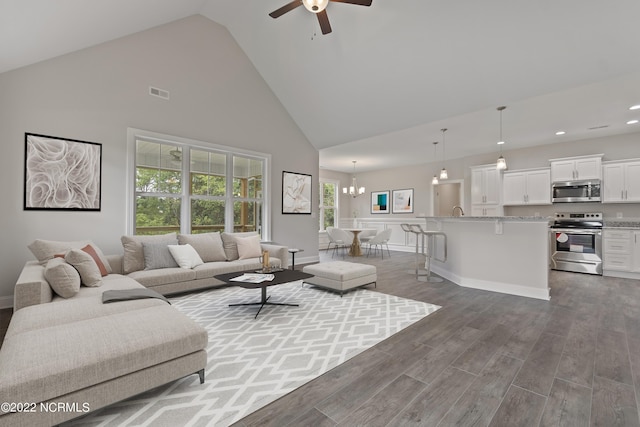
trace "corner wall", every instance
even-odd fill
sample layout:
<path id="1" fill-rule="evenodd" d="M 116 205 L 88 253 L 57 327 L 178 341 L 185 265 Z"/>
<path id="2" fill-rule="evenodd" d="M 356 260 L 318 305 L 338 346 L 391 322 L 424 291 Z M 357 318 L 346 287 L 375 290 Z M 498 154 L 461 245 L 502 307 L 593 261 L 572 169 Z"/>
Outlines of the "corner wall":
<path id="1" fill-rule="evenodd" d="M 271 175 L 272 241 L 305 249 L 305 257 L 317 257 L 317 206 L 313 206 L 313 215 L 281 215 L 281 178 L 283 170 L 312 174 L 315 185 L 318 175 L 318 151 L 311 145 L 226 29 L 199 14 L 162 26 L 16 70 L 0 74 L 0 129 L 2 196 L 0 207 L 4 238 L 0 250 L 0 308 L 10 305 L 14 285 L 24 262 L 33 258 L 26 246 L 35 239 L 62 240 L 92 239 L 105 253 L 122 253 L 120 238 L 126 231 L 126 180 L 127 128 L 132 127 L 212 143 L 272 154 Z M 48 212 L 23 210 L 24 132 L 103 143 L 102 212 Z M 149 85 L 170 91 L 170 101 L 148 96 Z"/>

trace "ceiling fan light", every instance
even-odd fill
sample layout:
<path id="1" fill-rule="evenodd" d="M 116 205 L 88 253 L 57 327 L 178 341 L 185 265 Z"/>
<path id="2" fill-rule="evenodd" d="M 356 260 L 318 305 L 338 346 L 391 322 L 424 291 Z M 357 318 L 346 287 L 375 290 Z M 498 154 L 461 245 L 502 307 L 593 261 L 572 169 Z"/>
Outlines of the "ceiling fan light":
<path id="1" fill-rule="evenodd" d="M 314 13 L 319 13 L 326 9 L 327 6 L 329 2 L 329 0 L 302 0 L 302 2 L 306 9 Z"/>

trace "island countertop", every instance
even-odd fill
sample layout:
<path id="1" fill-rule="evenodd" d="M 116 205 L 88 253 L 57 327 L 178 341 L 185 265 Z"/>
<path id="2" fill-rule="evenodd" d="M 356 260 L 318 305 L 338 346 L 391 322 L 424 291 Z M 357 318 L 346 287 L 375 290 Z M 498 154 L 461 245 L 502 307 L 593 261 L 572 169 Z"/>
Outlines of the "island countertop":
<path id="1" fill-rule="evenodd" d="M 535 216 L 479 217 L 464 216 L 453 217 L 417 216 L 426 222 L 422 229 L 442 232 L 446 237 L 447 254 L 445 263 L 435 260 L 444 256 L 445 237 L 435 238 L 434 258 L 431 269 L 437 274 L 461 286 L 547 300 L 550 298 L 548 281 L 549 277 L 549 224 L 552 218 Z"/>

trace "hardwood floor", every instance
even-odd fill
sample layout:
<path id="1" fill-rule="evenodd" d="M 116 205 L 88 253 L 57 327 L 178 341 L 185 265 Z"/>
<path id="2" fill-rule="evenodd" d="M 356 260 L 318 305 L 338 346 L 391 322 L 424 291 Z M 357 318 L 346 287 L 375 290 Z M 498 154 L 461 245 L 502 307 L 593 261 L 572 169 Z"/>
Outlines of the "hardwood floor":
<path id="1" fill-rule="evenodd" d="M 448 282 L 432 284 L 417 281 L 405 271 L 414 265 L 414 254 L 392 252 L 392 258 L 358 258 L 357 262 L 376 265 L 378 270 L 377 291 L 440 305 L 442 309 L 236 423 L 237 427 L 268 426 L 548 426 L 639 426 L 638 401 L 640 382 L 640 281 L 552 271 L 550 277 L 552 298 L 551 302 L 463 288 Z M 322 262 L 331 260 L 330 253 L 321 252 Z"/>
<path id="2" fill-rule="evenodd" d="M 418 281 L 406 271 L 414 266 L 414 254 L 393 252 L 391 258 L 358 258 L 357 262 L 376 265 L 378 273 L 377 291 L 440 305 L 440 310 L 236 423 L 237 427 L 266 426 L 508 426 L 640 426 L 638 407 L 640 380 L 640 281 L 551 271 L 550 276 L 552 298 L 550 302 L 463 288 L 448 282 L 433 284 Z M 0 341 L 4 335 L 11 314 L 11 310 L 0 310 Z M 321 252 L 322 261 L 330 261 L 332 255 Z"/>

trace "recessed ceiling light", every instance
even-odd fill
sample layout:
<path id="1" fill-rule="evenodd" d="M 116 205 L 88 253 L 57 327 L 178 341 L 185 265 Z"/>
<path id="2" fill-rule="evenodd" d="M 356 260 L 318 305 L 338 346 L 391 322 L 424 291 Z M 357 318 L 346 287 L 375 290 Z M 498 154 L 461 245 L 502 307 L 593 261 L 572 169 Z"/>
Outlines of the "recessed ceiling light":
<path id="1" fill-rule="evenodd" d="M 639 123 L 639 120 L 633 119 L 635 120 L 631 120 L 626 123 L 630 125 L 632 124 L 636 124 Z"/>
<path id="2" fill-rule="evenodd" d="M 631 110 L 639 110 L 640 108 L 640 104 L 637 104 L 632 106 L 628 109 Z"/>
<path id="3" fill-rule="evenodd" d="M 566 131 L 559 131 L 554 134 L 559 136 L 561 135 L 565 135 L 566 133 Z"/>

